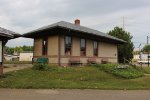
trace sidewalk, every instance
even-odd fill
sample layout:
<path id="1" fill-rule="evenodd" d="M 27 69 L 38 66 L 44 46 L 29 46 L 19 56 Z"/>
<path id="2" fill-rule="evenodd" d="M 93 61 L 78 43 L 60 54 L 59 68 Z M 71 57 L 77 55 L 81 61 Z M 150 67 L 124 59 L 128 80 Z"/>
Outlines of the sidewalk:
<path id="1" fill-rule="evenodd" d="M 148 90 L 97 90 L 87 89 L 83 90 L 75 89 L 55 89 L 57 90 L 49 89 L 0 89 L 0 99 L 3 100 L 150 100 L 150 91 Z"/>
<path id="2" fill-rule="evenodd" d="M 3 72 L 6 73 L 12 71 L 20 70 L 23 69 L 32 67 L 32 64 L 4 64 L 5 67 L 4 68 Z"/>

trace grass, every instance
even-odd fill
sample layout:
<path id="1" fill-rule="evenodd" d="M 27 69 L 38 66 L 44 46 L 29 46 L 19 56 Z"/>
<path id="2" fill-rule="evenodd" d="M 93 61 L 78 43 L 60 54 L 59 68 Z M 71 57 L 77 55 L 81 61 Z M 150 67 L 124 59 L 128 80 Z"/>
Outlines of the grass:
<path id="1" fill-rule="evenodd" d="M 32 61 L 4 61 L 4 64 L 32 64 Z"/>
<path id="2" fill-rule="evenodd" d="M 150 67 L 142 67 L 143 72 L 147 74 L 150 74 Z"/>
<path id="3" fill-rule="evenodd" d="M 90 67 L 70 67 L 66 68 L 56 67 L 50 67 L 47 71 L 43 71 L 33 70 L 30 68 L 18 71 L 12 72 L 6 74 L 5 77 L 0 79 L 0 88 L 27 88 L 25 89 L 32 88 L 38 89 L 40 88 L 51 89 L 55 88 L 56 89 L 150 89 L 150 76 L 144 76 L 139 78 L 131 79 L 126 79 L 121 77 L 117 77 L 112 74 L 99 69 L 98 67 L 92 67 L 88 66 Z"/>

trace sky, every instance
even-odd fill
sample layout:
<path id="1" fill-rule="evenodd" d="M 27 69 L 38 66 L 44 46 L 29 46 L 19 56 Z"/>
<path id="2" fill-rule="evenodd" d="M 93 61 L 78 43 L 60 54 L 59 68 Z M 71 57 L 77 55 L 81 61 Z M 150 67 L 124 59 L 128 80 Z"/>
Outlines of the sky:
<path id="1" fill-rule="evenodd" d="M 148 36 L 150 37 L 150 0 L 0 0 L 0 27 L 2 27 L 8 29 L 17 33 L 23 34 L 38 28 L 48 25 L 52 24 L 59 21 L 65 21 L 73 23 L 75 19 L 80 19 L 82 27 L 83 26 L 84 26 L 98 30 L 102 32 L 106 33 L 111 30 L 116 26 L 123 27 L 123 25 L 126 31 L 130 32 L 133 37 L 132 41 L 137 49 L 139 45 L 144 46 L 146 42 L 146 37 Z M 20 46 L 26 45 L 31 46 L 33 45 L 33 39 L 21 38 L 16 38 L 18 39 L 9 40 L 7 44 L 6 45 L 11 47 Z M 123 22 L 123 18 L 124 20 L 124 25 Z M 150 38 L 149 39 L 150 42 Z"/>

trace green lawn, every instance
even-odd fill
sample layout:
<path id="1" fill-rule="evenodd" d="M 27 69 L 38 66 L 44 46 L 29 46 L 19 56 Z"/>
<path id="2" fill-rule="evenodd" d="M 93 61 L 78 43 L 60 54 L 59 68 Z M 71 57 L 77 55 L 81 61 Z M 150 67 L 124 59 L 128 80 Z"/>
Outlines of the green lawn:
<path id="1" fill-rule="evenodd" d="M 4 61 L 4 64 L 32 64 L 32 62 L 30 61 Z"/>
<path id="2" fill-rule="evenodd" d="M 150 74 L 150 67 L 142 67 L 143 70 L 146 74 Z"/>
<path id="3" fill-rule="evenodd" d="M 49 69 L 51 70 L 45 71 L 36 71 L 31 69 L 31 68 L 13 72 L 7 73 L 5 76 L 5 78 L 1 78 L 0 81 L 0 88 L 44 88 L 51 88 L 60 89 L 58 88 L 67 89 L 150 89 L 150 76 L 148 75 L 139 78 L 131 79 L 127 79 L 115 76 L 116 75 L 111 74 L 99 69 L 99 68 L 90 66 L 92 67 L 76 67 L 62 68 L 58 67 Z"/>

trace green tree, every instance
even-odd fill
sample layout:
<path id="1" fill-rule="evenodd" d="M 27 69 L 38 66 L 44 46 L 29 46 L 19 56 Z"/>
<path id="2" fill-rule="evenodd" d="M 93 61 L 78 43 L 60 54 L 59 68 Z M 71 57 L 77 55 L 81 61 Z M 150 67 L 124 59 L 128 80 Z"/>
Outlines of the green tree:
<path id="1" fill-rule="evenodd" d="M 134 46 L 131 40 L 132 40 L 133 37 L 132 37 L 130 33 L 126 31 L 121 28 L 117 27 L 115 27 L 115 28 L 107 33 L 110 35 L 116 37 L 123 40 L 127 42 L 127 43 L 119 45 L 118 46 L 118 57 L 119 63 L 128 63 L 129 60 L 130 62 L 133 57 L 133 54 Z"/>
<path id="2" fill-rule="evenodd" d="M 25 46 L 25 45 L 22 47 L 23 51 L 33 51 L 33 46 Z"/>
<path id="3" fill-rule="evenodd" d="M 18 46 L 14 48 L 14 52 L 19 53 L 23 51 L 22 49 L 23 48 L 19 46 L 18 48 Z"/>
<path id="4" fill-rule="evenodd" d="M 145 45 L 142 50 L 142 52 L 150 52 L 150 45 Z"/>
<path id="5" fill-rule="evenodd" d="M 7 54 L 12 55 L 14 52 L 14 48 L 5 46 L 4 49 L 4 53 Z"/>
<path id="6" fill-rule="evenodd" d="M 25 46 L 14 47 L 10 47 L 6 46 L 4 48 L 4 53 L 7 54 L 13 55 L 15 53 L 13 52 L 18 53 L 19 53 L 23 51 L 33 51 L 33 46 L 27 46 L 23 45 Z"/>

